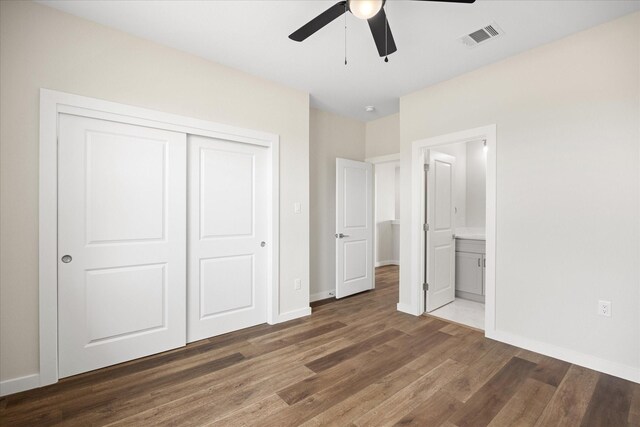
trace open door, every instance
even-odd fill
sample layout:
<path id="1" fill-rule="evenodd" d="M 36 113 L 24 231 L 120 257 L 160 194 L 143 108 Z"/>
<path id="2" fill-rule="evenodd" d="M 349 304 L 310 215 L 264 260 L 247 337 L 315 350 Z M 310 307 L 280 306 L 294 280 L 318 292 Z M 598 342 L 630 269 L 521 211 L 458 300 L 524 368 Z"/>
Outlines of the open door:
<path id="1" fill-rule="evenodd" d="M 442 306 L 451 302 L 455 299 L 455 259 L 454 190 L 454 180 L 455 158 L 449 155 L 429 150 L 427 157 L 429 162 L 425 166 L 425 217 L 425 254 L 426 312 L 430 312 Z"/>
<path id="2" fill-rule="evenodd" d="M 374 288 L 374 284 L 373 217 L 373 164 L 337 158 L 336 164 L 336 299 Z"/>

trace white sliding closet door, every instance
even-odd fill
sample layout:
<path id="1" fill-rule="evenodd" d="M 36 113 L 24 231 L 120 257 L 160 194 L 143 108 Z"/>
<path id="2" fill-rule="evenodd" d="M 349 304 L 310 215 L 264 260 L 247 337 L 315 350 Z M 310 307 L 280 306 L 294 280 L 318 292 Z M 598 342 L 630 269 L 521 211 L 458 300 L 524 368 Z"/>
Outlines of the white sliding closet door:
<path id="1" fill-rule="evenodd" d="M 59 376 L 64 377 L 182 346 L 186 341 L 186 138 L 185 134 L 90 118 L 61 114 L 59 118 L 58 239 L 58 256 Z"/>
<path id="2" fill-rule="evenodd" d="M 268 192 L 267 148 L 255 145 L 238 143 L 218 139 L 189 135 L 188 140 L 189 159 L 188 208 L 189 213 L 188 236 L 188 299 L 187 340 L 190 342 L 266 322 L 267 268 L 267 254 Z"/>

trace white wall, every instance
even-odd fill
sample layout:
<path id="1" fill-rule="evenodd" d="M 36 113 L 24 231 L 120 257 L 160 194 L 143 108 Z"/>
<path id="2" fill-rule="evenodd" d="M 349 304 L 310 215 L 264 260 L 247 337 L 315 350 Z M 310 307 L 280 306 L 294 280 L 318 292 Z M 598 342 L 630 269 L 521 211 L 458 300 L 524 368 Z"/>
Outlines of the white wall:
<path id="1" fill-rule="evenodd" d="M 636 13 L 529 51 L 400 98 L 402 198 L 401 221 L 406 224 L 410 223 L 411 142 L 421 139 L 491 124 L 497 124 L 497 208 L 496 329 L 503 336 L 515 337 L 523 342 L 534 343 L 537 349 L 563 354 L 577 362 L 600 366 L 640 381 L 640 130 L 640 14 Z M 401 279 L 400 303 L 415 307 L 417 295 L 410 294 L 409 271 L 402 266 L 409 265 L 410 229 L 403 227 L 401 233 Z M 596 316 L 598 299 L 612 300 L 612 318 Z"/>
<path id="2" fill-rule="evenodd" d="M 396 168 L 399 168 L 400 161 L 394 161 L 390 162 L 380 163 L 375 164 L 376 198 L 376 217 L 379 221 L 396 220 L 396 200 L 395 195 L 396 191 Z"/>
<path id="3" fill-rule="evenodd" d="M 399 169 L 400 161 L 394 161 L 375 164 L 375 215 L 376 219 L 375 242 L 375 261 L 377 265 L 396 264 L 399 262 L 398 247 L 394 247 L 394 240 L 397 244 L 398 238 L 394 239 L 394 234 L 398 232 L 398 228 L 392 224 L 392 220 L 399 219 L 396 215 L 396 201 L 398 201 L 396 189 L 400 190 L 396 178 L 396 174 Z"/>
<path id="4" fill-rule="evenodd" d="M 39 89 L 43 87 L 272 133 L 280 134 L 280 261 L 280 309 L 283 313 L 308 307 L 309 281 L 309 98 L 307 93 L 287 88 L 256 77 L 107 28 L 32 2 L 1 1 L 0 6 L 0 162 L 0 231 L 0 379 L 5 380 L 38 373 L 38 159 Z M 293 214 L 293 203 L 302 202 L 303 214 Z M 302 278 L 302 290 L 294 291 L 294 278 Z"/>
<path id="5" fill-rule="evenodd" d="M 455 188 L 455 224 L 457 228 L 485 228 L 486 206 L 486 155 L 483 149 L 483 141 L 457 143 L 434 147 L 432 150 L 448 154 L 456 158 L 454 182 Z"/>
<path id="6" fill-rule="evenodd" d="M 398 160 L 395 170 L 395 175 L 394 179 L 395 185 L 394 192 L 395 190 L 395 199 L 394 203 L 395 205 L 395 219 L 400 220 L 400 205 L 401 184 L 400 163 Z"/>
<path id="7" fill-rule="evenodd" d="M 486 220 L 486 155 L 483 141 L 466 143 L 466 227 L 475 228 L 485 228 Z"/>
<path id="8" fill-rule="evenodd" d="M 335 245 L 336 219 L 335 204 L 336 172 L 335 163 L 337 157 L 360 161 L 364 161 L 365 149 L 365 124 L 356 120 L 315 109 L 311 109 L 310 116 L 310 155 L 309 160 L 311 201 L 310 202 L 311 216 L 310 220 L 311 228 L 311 281 L 310 288 L 311 300 L 329 298 L 329 292 L 335 292 Z"/>

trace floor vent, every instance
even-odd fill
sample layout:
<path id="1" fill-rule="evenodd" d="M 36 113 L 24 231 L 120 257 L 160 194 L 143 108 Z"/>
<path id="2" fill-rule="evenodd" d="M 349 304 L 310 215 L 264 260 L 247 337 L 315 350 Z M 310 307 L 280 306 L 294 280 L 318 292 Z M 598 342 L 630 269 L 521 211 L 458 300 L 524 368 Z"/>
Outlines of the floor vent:
<path id="1" fill-rule="evenodd" d="M 459 39 L 462 43 L 468 47 L 474 47 L 489 40 L 496 38 L 504 33 L 502 29 L 495 23 L 493 23 L 478 30 L 472 32 L 464 36 Z"/>

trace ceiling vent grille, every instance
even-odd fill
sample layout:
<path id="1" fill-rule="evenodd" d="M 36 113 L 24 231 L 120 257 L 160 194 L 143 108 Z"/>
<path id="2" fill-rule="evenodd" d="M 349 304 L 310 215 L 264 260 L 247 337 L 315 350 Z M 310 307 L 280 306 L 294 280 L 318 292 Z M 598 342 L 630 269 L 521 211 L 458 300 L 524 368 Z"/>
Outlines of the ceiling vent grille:
<path id="1" fill-rule="evenodd" d="M 472 32 L 464 36 L 459 39 L 465 46 L 470 47 L 474 47 L 489 40 L 496 38 L 504 33 L 502 29 L 495 23 L 493 23 L 478 30 Z"/>

